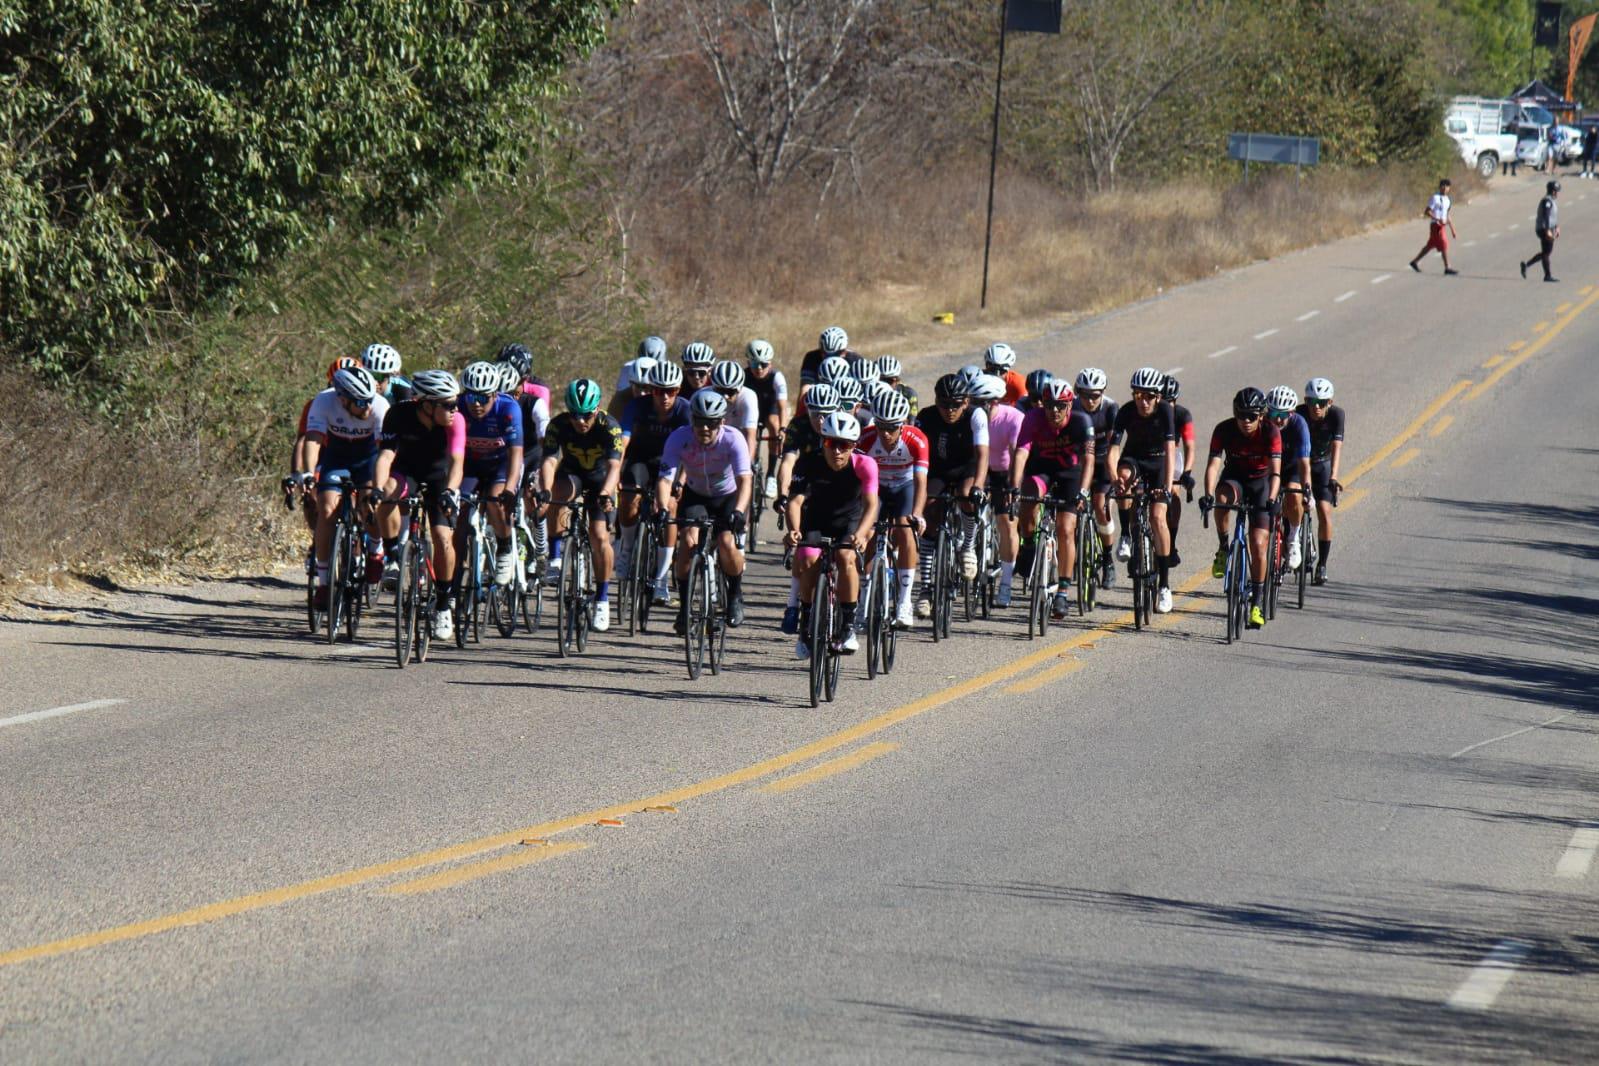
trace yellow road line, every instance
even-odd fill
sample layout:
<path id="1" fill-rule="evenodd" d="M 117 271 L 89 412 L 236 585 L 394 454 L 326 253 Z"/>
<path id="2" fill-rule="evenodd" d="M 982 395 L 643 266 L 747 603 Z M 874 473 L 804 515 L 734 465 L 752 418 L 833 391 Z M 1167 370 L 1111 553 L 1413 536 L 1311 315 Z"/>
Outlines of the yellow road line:
<path id="1" fill-rule="evenodd" d="M 1351 507 L 1355 505 L 1365 498 L 1368 494 L 1367 489 L 1355 489 L 1342 496 L 1339 502 L 1339 509 L 1346 511 Z"/>
<path id="2" fill-rule="evenodd" d="M 1399 433 L 1342 480 L 1345 486 L 1351 486 L 1368 472 L 1384 461 L 1412 437 L 1445 406 L 1473 384 L 1469 379 L 1463 379 L 1458 381 L 1430 404 L 1423 412 Z"/>
<path id="3" fill-rule="evenodd" d="M 1593 285 L 1586 285 L 1578 290 L 1579 295 L 1585 295 L 1592 291 L 1594 287 Z"/>
<path id="4" fill-rule="evenodd" d="M 1446 414 L 1441 416 L 1428 432 L 1429 438 L 1436 438 L 1444 433 L 1454 420 L 1454 415 Z"/>
<path id="5" fill-rule="evenodd" d="M 1518 340 L 1508 345 L 1508 349 L 1513 352 L 1518 351 L 1527 346 L 1525 341 Z"/>
<path id="6" fill-rule="evenodd" d="M 1599 291 L 1595 291 L 1579 303 L 1550 329 L 1516 356 L 1496 369 L 1466 395 L 1465 399 L 1469 401 L 1478 398 L 1499 382 L 1506 375 L 1539 352 L 1585 311 L 1599 301 Z M 1517 345 L 1511 345 L 1511 350 L 1516 350 Z"/>
<path id="7" fill-rule="evenodd" d="M 1534 324 L 1533 329 L 1534 333 L 1541 333 L 1549 327 L 1550 323 L 1546 321 L 1541 321 Z"/>
<path id="8" fill-rule="evenodd" d="M 1042 671 L 1020 681 L 1010 685 L 1003 690 L 1006 694 L 1018 695 L 1033 692 L 1056 680 L 1081 670 L 1085 664 L 1082 660 L 1071 659 L 1054 667 Z"/>
<path id="9" fill-rule="evenodd" d="M 1421 454 L 1421 449 L 1413 447 L 1398 456 L 1391 464 L 1391 469 L 1398 469 L 1407 465 L 1415 459 Z"/>
<path id="10" fill-rule="evenodd" d="M 886 755 L 899 747 L 898 743 L 876 742 L 865 746 L 852 753 L 832 759 L 795 774 L 780 779 L 763 786 L 761 791 L 771 793 L 783 793 L 825 779 Z"/>
<path id="11" fill-rule="evenodd" d="M 1491 369 L 1505 362 L 1506 358 L 1503 354 L 1496 354 L 1481 364 L 1481 369 Z"/>
<path id="12" fill-rule="evenodd" d="M 1568 301 L 1557 306 L 1556 311 L 1557 314 L 1563 314 L 1571 308 L 1572 304 Z"/>
<path id="13" fill-rule="evenodd" d="M 527 847 L 475 863 L 451 868 L 435 874 L 400 883 L 384 890 L 388 895 L 413 895 L 455 886 L 461 883 L 504 871 L 523 867 L 587 848 L 589 844 L 581 842 L 565 842 Z"/>

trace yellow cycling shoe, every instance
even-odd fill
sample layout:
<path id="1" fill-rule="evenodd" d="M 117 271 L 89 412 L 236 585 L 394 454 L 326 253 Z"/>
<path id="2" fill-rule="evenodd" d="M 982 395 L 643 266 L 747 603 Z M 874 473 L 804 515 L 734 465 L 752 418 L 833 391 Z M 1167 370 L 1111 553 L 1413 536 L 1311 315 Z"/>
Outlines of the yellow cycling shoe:
<path id="1" fill-rule="evenodd" d="M 1214 558 L 1211 574 L 1212 573 L 1213 578 L 1220 579 L 1224 577 L 1227 562 L 1228 552 L 1226 548 L 1220 548 L 1217 552 Z"/>

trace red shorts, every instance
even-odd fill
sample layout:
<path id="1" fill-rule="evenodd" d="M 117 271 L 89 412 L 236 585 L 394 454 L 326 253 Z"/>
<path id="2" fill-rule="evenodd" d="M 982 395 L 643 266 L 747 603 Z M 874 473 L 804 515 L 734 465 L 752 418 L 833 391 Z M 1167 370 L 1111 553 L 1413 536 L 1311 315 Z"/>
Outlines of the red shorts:
<path id="1" fill-rule="evenodd" d="M 1435 249 L 1442 253 L 1447 251 L 1446 225 L 1435 222 L 1430 223 L 1429 235 L 1426 247 L 1430 249 Z"/>

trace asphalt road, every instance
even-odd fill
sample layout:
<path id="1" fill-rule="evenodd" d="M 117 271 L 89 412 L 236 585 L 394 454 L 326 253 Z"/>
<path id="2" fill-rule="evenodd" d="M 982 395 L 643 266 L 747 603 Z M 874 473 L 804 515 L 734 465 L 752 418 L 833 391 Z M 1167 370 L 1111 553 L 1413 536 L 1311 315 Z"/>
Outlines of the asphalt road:
<path id="1" fill-rule="evenodd" d="M 294 575 L 117 595 L 76 610 L 0 625 L 0 916 L 0 1062 L 654 1061 L 1592 1062 L 1599 812 L 1599 654 L 1593 581 L 1599 571 L 1598 262 L 1586 181 L 1567 181 L 1557 286 L 1518 278 L 1539 186 L 1522 179 L 1459 211 L 1461 277 L 1415 276 L 1404 265 L 1424 235 L 1405 226 L 1250 267 L 1073 328 L 1016 342 L 1026 366 L 1104 365 L 1116 386 L 1139 364 L 1178 368 L 1204 438 L 1237 387 L 1332 377 L 1351 423 L 1330 585 L 1239 646 L 1224 646 L 1216 583 L 1199 576 L 1212 540 L 1188 513 L 1178 611 L 1147 633 L 1128 631 L 1123 587 L 1098 614 L 1028 643 L 1019 616 L 964 627 L 949 645 L 917 635 L 892 676 L 868 684 L 854 662 L 836 703 L 813 711 L 776 619 L 783 586 L 770 557 L 756 565 L 752 614 L 723 677 L 687 682 L 675 642 L 607 635 L 582 660 L 557 662 L 548 636 L 499 641 L 398 672 L 380 646 L 330 647 L 306 639 Z"/>

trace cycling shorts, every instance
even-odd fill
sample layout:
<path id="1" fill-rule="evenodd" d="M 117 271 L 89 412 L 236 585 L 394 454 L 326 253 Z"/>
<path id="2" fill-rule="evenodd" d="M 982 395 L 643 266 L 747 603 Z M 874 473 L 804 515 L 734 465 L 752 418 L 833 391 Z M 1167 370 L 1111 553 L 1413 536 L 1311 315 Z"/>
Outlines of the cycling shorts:
<path id="1" fill-rule="evenodd" d="M 1128 456 L 1124 456 L 1119 459 L 1118 467 L 1122 469 L 1133 469 L 1135 473 L 1135 480 L 1143 486 L 1148 492 L 1163 490 L 1165 486 L 1163 479 L 1165 468 L 1164 458 L 1151 460 Z"/>
<path id="2" fill-rule="evenodd" d="M 1091 493 L 1096 494 L 1107 491 L 1113 479 L 1108 463 L 1108 456 L 1097 456 L 1090 486 Z"/>
<path id="3" fill-rule="evenodd" d="M 461 496 L 465 498 L 480 490 L 486 494 L 496 486 L 507 482 L 510 464 L 509 455 L 500 459 L 481 463 L 467 463 L 464 469 L 464 475 L 460 490 Z"/>
<path id="4" fill-rule="evenodd" d="M 1022 489 L 1027 494 L 1039 496 L 1050 495 L 1058 501 L 1052 506 L 1055 513 L 1075 511 L 1082 486 L 1082 467 L 1068 468 L 1049 473 L 1029 474 L 1024 478 Z"/>
<path id="5" fill-rule="evenodd" d="M 1334 495 L 1331 485 L 1331 464 L 1330 459 L 1318 462 L 1313 462 L 1311 466 L 1312 495 L 1317 502 L 1333 503 Z"/>
<path id="6" fill-rule="evenodd" d="M 1272 501 L 1268 494 L 1270 475 L 1257 478 L 1245 478 L 1238 476 L 1236 471 L 1224 469 L 1222 473 L 1222 482 L 1230 486 L 1239 503 L 1249 507 L 1250 529 L 1268 529 L 1271 521 Z"/>
<path id="7" fill-rule="evenodd" d="M 621 484 L 626 487 L 653 489 L 658 479 L 661 460 L 657 457 L 649 460 L 638 461 L 627 464 L 622 471 Z"/>
<path id="8" fill-rule="evenodd" d="M 908 517 L 912 514 L 915 498 L 915 482 L 911 481 L 900 485 L 880 485 L 878 494 L 880 502 L 879 519 Z"/>
<path id="9" fill-rule="evenodd" d="M 948 486 L 955 486 L 976 477 L 977 471 L 975 457 L 962 464 L 939 470 L 930 467 L 928 473 L 929 499 Z M 936 483 L 941 486 L 936 490 L 932 487 Z"/>
<path id="10" fill-rule="evenodd" d="M 557 468 L 557 476 L 565 478 L 572 487 L 574 497 L 580 493 L 589 510 L 589 517 L 591 522 L 603 519 L 607 524 L 614 525 L 615 521 L 614 501 L 610 500 L 601 501 L 600 495 L 606 480 L 606 471 L 604 466 L 592 471 L 581 471 Z"/>
<path id="11" fill-rule="evenodd" d="M 428 514 L 431 525 L 450 528 L 454 525 L 453 520 L 445 514 L 441 501 L 442 494 L 448 487 L 448 478 L 442 478 L 419 481 L 398 468 L 391 468 L 391 475 L 398 484 L 397 494 L 400 499 L 416 499 L 419 495 L 428 501 Z"/>
<path id="12" fill-rule="evenodd" d="M 733 516 L 736 512 L 737 493 L 729 493 L 721 496 L 711 497 L 702 496 L 685 486 L 680 499 L 677 512 L 680 519 L 710 519 L 714 521 L 713 532 L 719 534 L 733 531 Z"/>
<path id="13" fill-rule="evenodd" d="M 342 481 L 357 487 L 363 486 L 371 481 L 376 459 L 376 453 L 364 459 L 354 462 L 347 462 L 318 465 L 316 486 L 319 491 L 327 491 L 339 487 L 338 482 Z"/>

